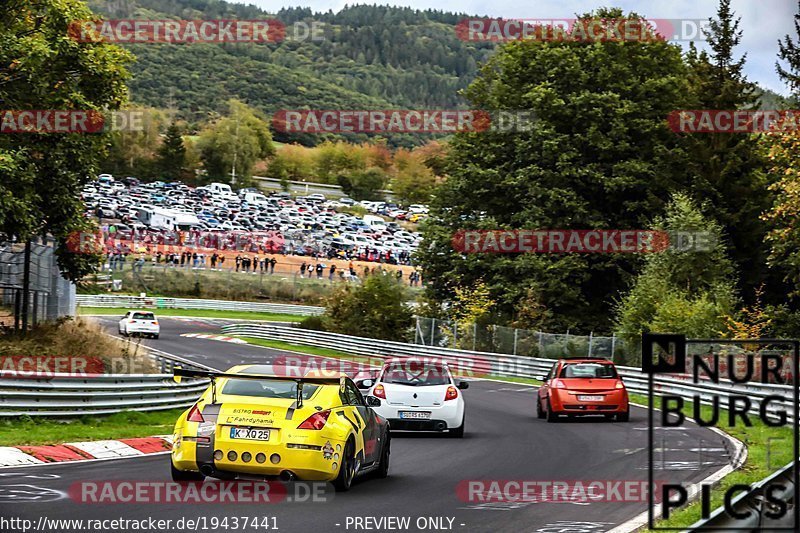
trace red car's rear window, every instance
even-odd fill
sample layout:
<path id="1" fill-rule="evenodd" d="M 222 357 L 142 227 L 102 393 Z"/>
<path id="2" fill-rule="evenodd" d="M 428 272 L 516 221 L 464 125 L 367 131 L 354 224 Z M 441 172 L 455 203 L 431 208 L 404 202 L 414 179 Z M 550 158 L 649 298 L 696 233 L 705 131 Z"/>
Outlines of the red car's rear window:
<path id="1" fill-rule="evenodd" d="M 568 363 L 563 366 L 559 377 L 564 378 L 573 378 L 577 379 L 584 378 L 617 378 L 617 373 L 614 366 L 610 364 L 600 363 Z"/>

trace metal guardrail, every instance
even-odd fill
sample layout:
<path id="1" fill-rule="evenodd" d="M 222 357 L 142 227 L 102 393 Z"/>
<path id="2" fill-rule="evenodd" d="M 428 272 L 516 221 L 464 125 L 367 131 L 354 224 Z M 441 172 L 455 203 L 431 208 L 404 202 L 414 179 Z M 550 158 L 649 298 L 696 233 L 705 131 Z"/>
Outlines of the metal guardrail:
<path id="1" fill-rule="evenodd" d="M 734 511 L 739 514 L 749 513 L 747 517 L 742 519 L 735 519 L 726 513 L 724 507 L 717 508 L 707 519 L 701 520 L 691 525 L 686 531 L 694 531 L 707 529 L 722 530 L 730 529 L 740 531 L 770 531 L 774 528 L 780 528 L 784 530 L 791 530 L 794 526 L 796 488 L 794 484 L 794 475 L 795 461 L 757 483 L 749 491 L 740 494 L 732 500 L 731 506 Z M 772 497 L 776 499 L 787 503 L 787 511 L 781 518 L 772 519 L 767 516 L 767 512 L 775 510 L 765 497 L 765 490 L 769 487 L 778 484 L 782 485 L 786 490 L 773 492 Z"/>
<path id="2" fill-rule="evenodd" d="M 6 377 L 0 379 L 0 418 L 25 415 L 32 416 L 54 416 L 69 417 L 118 413 L 126 410 L 135 411 L 153 411 L 188 407 L 194 403 L 208 385 L 208 380 L 185 380 L 178 384 L 173 381 L 172 371 L 175 365 L 208 370 L 209 367 L 149 348 L 151 358 L 160 369 L 161 374 L 110 374 L 78 376 L 58 373 L 38 376 L 25 375 L 18 378 Z"/>
<path id="3" fill-rule="evenodd" d="M 296 192 L 305 192 L 306 188 L 310 194 L 312 192 L 324 191 L 325 194 L 330 194 L 339 197 L 347 196 L 339 185 L 290 180 L 286 180 L 291 189 Z M 281 179 L 258 176 L 253 176 L 253 179 L 260 183 L 264 188 L 275 189 L 282 189 Z M 389 190 L 377 190 L 388 199 L 392 199 L 393 192 Z"/>
<path id="4" fill-rule="evenodd" d="M 77 295 L 77 302 L 78 306 L 93 307 L 143 309 L 188 309 L 224 310 L 290 314 L 304 316 L 320 315 L 325 311 L 323 307 L 297 305 L 238 301 L 179 298 L 145 297 L 114 295 Z"/>
<path id="5" fill-rule="evenodd" d="M 62 416 L 67 417 L 118 413 L 125 410 L 140 411 L 152 411 L 188 407 L 194 403 L 207 386 L 206 380 L 188 380 L 179 384 L 174 382 L 171 374 L 135 375 L 105 375 L 76 377 L 68 374 L 53 374 L 36 378 L 0 379 L 0 417 L 28 415 L 33 416 Z"/>

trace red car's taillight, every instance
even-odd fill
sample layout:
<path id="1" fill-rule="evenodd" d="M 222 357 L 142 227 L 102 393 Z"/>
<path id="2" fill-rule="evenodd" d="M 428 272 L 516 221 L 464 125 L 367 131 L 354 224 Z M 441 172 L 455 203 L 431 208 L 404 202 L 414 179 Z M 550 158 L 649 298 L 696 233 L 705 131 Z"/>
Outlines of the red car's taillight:
<path id="1" fill-rule="evenodd" d="M 623 380 L 619 380 L 616 382 L 615 389 L 624 389 L 625 387 L 623 382 L 621 381 Z"/>
<path id="2" fill-rule="evenodd" d="M 379 398 L 386 399 L 385 390 L 383 386 L 384 385 L 378 384 L 374 389 L 372 393 L 375 397 Z"/>
<path id="3" fill-rule="evenodd" d="M 458 396 L 458 391 L 455 387 L 451 386 L 450 385 L 447 389 L 445 397 L 445 401 L 456 399 Z"/>
<path id="4" fill-rule="evenodd" d="M 563 382 L 562 382 L 558 379 L 554 379 L 551 384 L 551 388 L 559 389 L 563 388 L 567 388 L 566 387 Z"/>
<path id="5" fill-rule="evenodd" d="M 190 410 L 188 415 L 187 420 L 193 422 L 204 422 L 204 419 L 197 404 L 194 404 Z"/>
<path id="6" fill-rule="evenodd" d="M 317 430 L 321 430 L 325 425 L 330 414 L 330 410 L 324 410 L 313 414 L 309 417 L 302 423 L 298 427 L 298 429 Z"/>

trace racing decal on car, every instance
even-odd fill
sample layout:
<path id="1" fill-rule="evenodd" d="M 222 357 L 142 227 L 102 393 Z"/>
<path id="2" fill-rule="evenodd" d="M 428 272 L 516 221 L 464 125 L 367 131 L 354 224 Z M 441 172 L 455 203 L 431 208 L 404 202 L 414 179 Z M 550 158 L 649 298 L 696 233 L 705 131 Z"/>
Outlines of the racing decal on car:
<path id="1" fill-rule="evenodd" d="M 273 424 L 275 420 L 271 419 L 262 419 L 251 417 L 228 416 L 225 423 L 228 424 Z"/>
<path id="2" fill-rule="evenodd" d="M 334 451 L 334 449 L 330 441 L 327 441 L 322 449 L 324 459 L 328 460 L 332 459 Z"/>

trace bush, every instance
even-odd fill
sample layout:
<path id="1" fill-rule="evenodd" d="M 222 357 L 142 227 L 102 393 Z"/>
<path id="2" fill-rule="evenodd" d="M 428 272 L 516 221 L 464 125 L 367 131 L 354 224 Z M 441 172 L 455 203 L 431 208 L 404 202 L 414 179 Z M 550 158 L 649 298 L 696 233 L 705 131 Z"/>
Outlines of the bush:
<path id="1" fill-rule="evenodd" d="M 301 321 L 299 324 L 299 328 L 318 331 L 325 331 L 323 321 L 321 316 L 309 316 Z"/>
<path id="2" fill-rule="evenodd" d="M 410 335 L 412 323 L 412 313 L 406 304 L 406 292 L 404 286 L 390 276 L 375 275 L 367 278 L 362 285 L 352 286 L 348 284 L 335 290 L 326 302 L 326 311 L 321 320 L 326 331 L 351 335 L 395 341 L 407 341 Z"/>
<path id="3" fill-rule="evenodd" d="M 64 357 L 78 357 L 94 360 L 102 360 L 105 372 L 142 373 L 156 373 L 157 369 L 147 355 L 147 349 L 136 341 L 119 339 L 104 334 L 104 330 L 96 323 L 84 318 L 62 319 L 56 322 L 43 324 L 32 330 L 25 336 L 15 332 L 0 336 L 0 356 Z"/>

